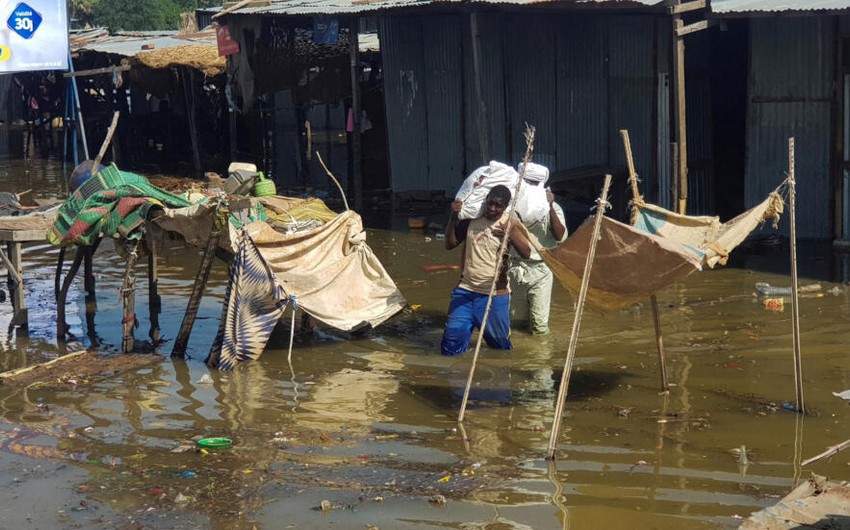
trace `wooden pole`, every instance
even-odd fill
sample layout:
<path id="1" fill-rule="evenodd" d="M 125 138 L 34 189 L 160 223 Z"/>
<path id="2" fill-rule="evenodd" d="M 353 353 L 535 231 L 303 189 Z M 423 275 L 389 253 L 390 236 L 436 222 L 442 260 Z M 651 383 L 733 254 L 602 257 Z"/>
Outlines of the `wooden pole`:
<path id="1" fill-rule="evenodd" d="M 64 344 L 68 328 L 65 317 L 66 311 L 66 304 L 67 294 L 70 288 L 71 284 L 79 269 L 83 261 L 84 253 L 84 249 L 78 245 L 76 249 L 74 260 L 71 265 L 68 272 L 65 277 L 58 295 L 57 302 L 57 341 Z"/>
<path id="2" fill-rule="evenodd" d="M 352 172 L 353 184 L 354 206 L 356 211 L 362 211 L 362 177 L 361 164 L 362 160 L 361 145 L 361 98 L 359 76 L 360 71 L 359 64 L 359 41 L 358 37 L 359 21 L 357 17 L 353 17 L 350 24 L 349 35 L 349 45 L 352 101 L 353 129 L 351 139 Z"/>
<path id="3" fill-rule="evenodd" d="M 639 192 L 638 185 L 638 178 L 635 170 L 629 135 L 627 130 L 624 129 L 619 131 L 623 141 L 629 177 L 628 179 L 632 193 L 631 210 L 631 223 L 634 227 L 637 223 L 639 212 L 639 204 L 643 202 L 643 198 Z M 663 339 L 659 316 L 657 299 L 654 294 L 650 298 L 652 314 L 655 332 L 657 349 L 661 374 L 661 386 L 662 392 L 667 392 L 669 388 L 663 344 Z"/>
<path id="4" fill-rule="evenodd" d="M 623 129 L 619 131 L 623 142 L 628 172 L 629 173 L 628 180 L 632 192 L 631 211 L 631 218 L 630 220 L 632 225 L 636 224 L 639 211 L 638 209 L 639 203 L 643 201 L 643 198 L 639 192 L 638 185 L 638 177 L 635 169 L 628 130 Z"/>
<path id="5" fill-rule="evenodd" d="M 491 307 L 503 261 L 501 257 L 507 250 L 510 230 L 506 230 L 501 241 L 497 254 L 497 258 L 494 270 L 494 275 L 478 336 L 472 360 L 458 417 L 458 423 L 463 421 L 476 366 Z M 525 137 L 527 148 L 523 161 L 522 172 L 519 176 L 516 187 L 513 192 L 510 206 L 507 211 L 513 212 L 523 180 L 527 165 L 530 161 L 533 150 L 535 131 L 534 127 L 526 125 Z"/>
<path id="6" fill-rule="evenodd" d="M 687 170 L 687 146 L 686 113 L 685 70 L 685 54 L 684 37 L 679 35 L 679 31 L 684 25 L 680 14 L 676 13 L 672 17 L 673 22 L 674 56 L 673 60 L 675 95 L 674 114 L 676 122 L 676 138 L 678 155 L 676 174 L 678 195 L 675 202 L 678 213 L 685 214 L 688 195 Z M 681 0 L 676 0 L 676 5 L 680 4 Z"/>
<path id="7" fill-rule="evenodd" d="M 8 276 L 7 283 L 11 292 L 11 298 L 13 309 L 13 317 L 10 323 L 10 329 L 15 326 L 19 326 L 25 331 L 28 327 L 28 311 L 26 307 L 24 292 L 22 256 L 22 247 L 20 242 L 17 241 L 7 242 L 8 262 L 5 263 L 8 269 Z"/>
<path id="8" fill-rule="evenodd" d="M 653 293 L 650 298 L 656 341 L 661 379 L 661 392 L 668 392 L 669 388 L 663 342 L 663 338 L 661 329 L 657 298 Z"/>
<path id="9" fill-rule="evenodd" d="M 149 336 L 152 342 L 155 353 L 160 354 L 160 327 L 158 317 L 161 311 L 161 302 L 158 293 L 158 275 L 156 245 L 147 237 L 145 240 L 148 252 L 148 298 L 150 327 Z"/>
<path id="10" fill-rule="evenodd" d="M 135 300 L 136 282 L 134 274 L 134 268 L 138 258 L 138 250 L 139 244 L 137 242 L 127 259 L 122 287 L 121 291 L 123 303 L 122 336 L 122 353 L 133 353 L 135 344 L 134 331 L 136 318 L 135 311 Z"/>
<path id="11" fill-rule="evenodd" d="M 191 332 L 208 280 L 216 250 L 218 246 L 222 231 L 226 227 L 227 219 L 219 219 L 219 213 L 223 203 L 219 202 L 212 214 L 212 227 L 199 271 L 188 303 L 187 308 L 172 351 L 171 357 L 184 358 Z"/>
<path id="12" fill-rule="evenodd" d="M 105 155 L 108 146 L 116 130 L 120 113 L 119 111 L 115 111 L 110 125 L 105 136 L 105 138 L 94 161 L 92 172 L 96 172 L 98 166 Z"/>
<path id="13" fill-rule="evenodd" d="M 791 270 L 792 290 L 792 330 L 794 354 L 794 366 L 797 412 L 805 413 L 802 382 L 802 371 L 800 337 L 799 314 L 798 277 L 797 271 L 796 240 L 795 197 L 796 193 L 795 170 L 794 137 L 788 139 L 789 167 L 789 203 Z"/>
<path id="14" fill-rule="evenodd" d="M 185 102 L 191 143 L 192 147 L 194 168 L 197 175 L 200 175 L 202 170 L 200 158 L 200 154 L 195 115 L 194 80 L 194 70 L 189 67 L 184 67 L 181 72 L 180 76 L 183 81 L 184 98 Z"/>
<path id="15" fill-rule="evenodd" d="M 602 191 L 597 201 L 597 210 L 595 215 L 593 231 L 587 256 L 576 308 L 569 344 L 561 380 L 547 454 L 547 459 L 551 460 L 555 458 L 555 454 L 560 431 L 560 427 L 568 389 L 572 365 L 577 343 L 580 325 L 588 289 L 591 271 L 602 221 L 606 209 L 611 205 L 606 201 L 611 182 L 611 174 L 606 174 Z"/>
<path id="16" fill-rule="evenodd" d="M 482 164 L 487 164 L 490 159 L 490 141 L 487 108 L 483 96 L 481 76 L 481 48 L 477 17 L 477 13 L 473 10 L 470 14 L 470 27 L 473 61 L 473 75 L 477 104 L 476 123 Z"/>
<path id="17" fill-rule="evenodd" d="M 64 262 L 66 251 L 66 247 L 60 247 L 57 262 L 54 284 L 54 298 L 58 299 L 59 294 L 61 287 L 61 278 Z"/>

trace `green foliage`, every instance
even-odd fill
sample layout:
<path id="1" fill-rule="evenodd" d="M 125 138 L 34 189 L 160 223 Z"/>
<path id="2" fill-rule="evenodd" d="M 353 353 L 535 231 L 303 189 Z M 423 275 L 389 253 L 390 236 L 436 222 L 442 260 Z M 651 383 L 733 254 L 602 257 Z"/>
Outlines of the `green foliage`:
<path id="1" fill-rule="evenodd" d="M 179 13 L 193 11 L 199 7 L 208 7 L 221 5 L 223 0 L 70 0 L 72 17 L 90 25 L 107 27 L 111 32 L 122 31 L 177 30 L 180 22 Z"/>

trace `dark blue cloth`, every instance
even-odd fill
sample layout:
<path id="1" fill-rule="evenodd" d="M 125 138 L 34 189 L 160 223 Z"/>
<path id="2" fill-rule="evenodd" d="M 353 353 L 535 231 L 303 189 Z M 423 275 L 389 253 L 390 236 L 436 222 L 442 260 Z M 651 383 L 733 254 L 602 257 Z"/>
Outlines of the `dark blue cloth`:
<path id="1" fill-rule="evenodd" d="M 488 295 L 473 292 L 456 286 L 451 294 L 451 298 L 447 321 L 441 343 L 441 354 L 451 356 L 460 355 L 467 351 L 472 333 L 475 328 L 480 329 L 487 303 Z M 490 348 L 499 349 L 512 349 L 510 338 L 510 294 L 494 295 L 484 335 L 484 339 Z"/>

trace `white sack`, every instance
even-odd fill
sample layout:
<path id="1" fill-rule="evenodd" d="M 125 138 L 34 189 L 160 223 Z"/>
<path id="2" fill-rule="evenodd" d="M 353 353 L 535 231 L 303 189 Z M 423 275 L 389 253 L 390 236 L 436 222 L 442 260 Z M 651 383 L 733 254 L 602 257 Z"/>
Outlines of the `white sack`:
<path id="1" fill-rule="evenodd" d="M 515 169 L 505 164 L 492 160 L 489 165 L 478 168 L 468 176 L 456 194 L 455 199 L 459 199 L 464 203 L 458 215 L 458 219 L 473 219 L 479 217 L 483 212 L 484 202 L 491 189 L 498 185 L 504 185 L 514 192 L 519 176 Z"/>
<path id="2" fill-rule="evenodd" d="M 546 194 L 546 189 L 542 183 L 534 184 L 523 182 L 519 194 L 516 205 L 516 212 L 525 226 L 530 226 L 544 219 L 549 214 L 549 205 Z"/>

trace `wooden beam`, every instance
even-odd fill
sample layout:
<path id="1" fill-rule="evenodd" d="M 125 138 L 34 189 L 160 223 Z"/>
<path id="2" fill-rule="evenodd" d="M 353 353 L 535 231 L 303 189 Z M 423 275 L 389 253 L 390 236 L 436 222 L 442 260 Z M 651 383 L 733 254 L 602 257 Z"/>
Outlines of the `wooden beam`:
<path id="1" fill-rule="evenodd" d="M 677 153 L 676 159 L 678 163 L 674 173 L 676 181 L 676 195 L 674 205 L 674 210 L 681 214 L 685 214 L 688 194 L 687 169 L 687 139 L 686 116 L 685 73 L 685 49 L 684 38 L 674 38 L 673 49 L 673 66 L 674 74 L 673 78 L 675 94 L 674 107 L 675 133 Z M 673 15 L 673 34 L 677 36 L 684 26 L 680 15 Z"/>
<path id="2" fill-rule="evenodd" d="M 682 37 L 688 34 L 703 30 L 715 25 L 717 23 L 713 20 L 702 20 L 676 29 L 676 37 Z"/>
<path id="3" fill-rule="evenodd" d="M 63 78 L 81 77 L 97 75 L 118 72 L 131 70 L 131 67 L 129 64 L 123 65 L 99 68 L 87 70 L 67 72 L 63 74 Z"/>
<path id="4" fill-rule="evenodd" d="M 685 3 L 671 6 L 668 9 L 669 14 L 680 14 L 682 13 L 706 8 L 706 0 L 695 0 L 690 2 Z"/>
<path id="5" fill-rule="evenodd" d="M 271 1 L 267 0 L 244 0 L 237 2 L 227 2 L 223 5 L 223 9 L 210 18 L 215 19 L 235 11 L 244 7 L 267 7 L 271 5 Z"/>

